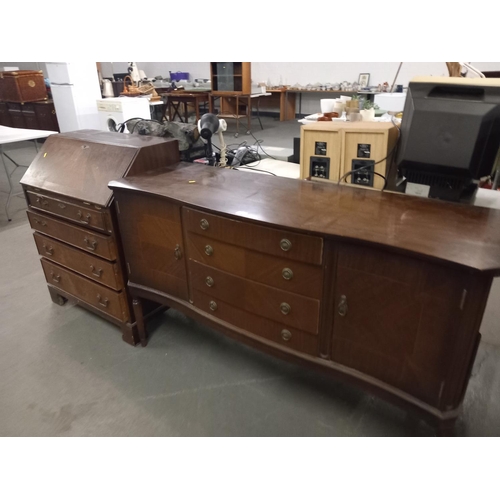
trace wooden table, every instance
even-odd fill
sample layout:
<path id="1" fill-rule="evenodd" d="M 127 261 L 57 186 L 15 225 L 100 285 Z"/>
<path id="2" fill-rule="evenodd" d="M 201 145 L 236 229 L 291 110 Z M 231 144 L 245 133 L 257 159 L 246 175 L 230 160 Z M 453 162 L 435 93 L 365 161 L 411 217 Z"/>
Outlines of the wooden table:
<path id="1" fill-rule="evenodd" d="M 38 130 L 0 126 L 0 154 L 9 185 L 8 197 L 4 208 L 8 221 L 12 221 L 11 220 L 8 210 L 12 196 L 16 196 L 23 193 L 22 191 L 18 193 L 14 193 L 14 186 L 12 180 L 12 176 L 18 168 L 27 168 L 30 166 L 19 164 L 10 156 L 4 151 L 3 145 L 6 144 L 27 141 L 33 141 L 37 154 L 38 152 L 37 139 L 47 138 L 49 136 L 58 133 L 54 131 Z M 5 162 L 5 158 L 9 159 L 14 165 L 14 169 L 10 173 Z"/>
<path id="2" fill-rule="evenodd" d="M 237 130 L 235 136 L 238 137 L 239 133 L 239 123 L 242 118 L 247 118 L 247 134 L 251 133 L 252 100 L 256 100 L 257 104 L 257 117 L 261 128 L 263 131 L 263 126 L 260 117 L 260 98 L 272 95 L 269 93 L 245 94 L 237 93 L 213 93 L 210 94 L 209 101 L 209 112 L 214 113 L 214 103 L 215 99 L 220 99 L 220 111 L 218 115 L 219 118 L 230 119 L 235 119 L 236 121 Z M 240 112 L 244 106 L 244 113 Z"/>
<path id="3" fill-rule="evenodd" d="M 326 98 L 333 98 L 338 97 L 341 95 L 350 95 L 357 94 L 361 96 L 367 96 L 368 99 L 372 100 L 376 92 L 364 92 L 327 90 L 323 91 L 319 90 L 313 90 L 280 88 L 278 89 L 268 89 L 265 91 L 279 97 L 280 121 L 287 121 L 295 118 L 296 110 L 296 96 L 298 93 L 299 99 L 299 105 L 298 114 L 301 116 L 302 94 L 324 94 Z"/>
<path id="4" fill-rule="evenodd" d="M 206 92 L 196 92 L 175 91 L 167 93 L 161 95 L 167 99 L 166 109 L 165 114 L 168 114 L 168 121 L 174 121 L 176 116 L 178 117 L 181 122 L 187 123 L 188 119 L 188 108 L 189 104 L 194 105 L 197 122 L 200 118 L 200 113 L 199 109 L 202 104 L 209 102 L 209 94 Z M 181 115 L 180 109 L 181 105 L 184 105 L 184 121 Z"/>

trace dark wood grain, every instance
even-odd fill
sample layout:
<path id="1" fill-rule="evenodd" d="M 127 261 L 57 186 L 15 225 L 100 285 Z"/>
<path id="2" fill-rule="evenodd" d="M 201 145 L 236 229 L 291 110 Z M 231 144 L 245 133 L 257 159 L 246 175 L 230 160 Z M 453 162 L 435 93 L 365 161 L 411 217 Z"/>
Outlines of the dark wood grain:
<path id="1" fill-rule="evenodd" d="M 294 293 L 318 299 L 322 297 L 322 290 L 323 276 L 322 267 L 308 264 L 262 253 L 239 246 L 228 244 L 222 241 L 213 239 L 203 234 L 187 233 L 187 251 L 191 259 L 204 264 L 212 266 L 234 275 Z M 214 250 L 213 254 L 209 256 L 205 251 L 206 245 L 210 245 Z"/>
<path id="2" fill-rule="evenodd" d="M 107 186 L 109 181 L 126 175 L 130 168 L 137 175 L 148 169 L 158 168 L 168 164 L 168 157 L 178 161 L 179 155 L 177 141 L 157 137 L 94 131 L 80 131 L 49 136 L 21 181 L 22 185 L 31 188 L 35 187 L 49 191 L 55 194 L 62 194 L 104 207 L 109 206 L 112 200 L 112 192 Z"/>
<path id="3" fill-rule="evenodd" d="M 96 281 L 113 289 L 119 291 L 124 288 L 123 276 L 117 263 L 108 261 L 82 251 L 69 245 L 35 232 L 34 236 L 39 254 L 45 258 Z"/>
<path id="4" fill-rule="evenodd" d="M 313 334 L 318 334 L 319 314 L 320 301 L 295 294 L 247 280 L 205 265 L 190 260 L 188 266 L 191 289 L 197 289 L 212 297 L 214 301 L 221 300 L 252 313 Z M 280 307 L 284 303 L 290 305 L 290 312 L 284 315 Z M 206 285 L 206 277 L 212 277 L 214 284 L 210 287 Z"/>
<path id="5" fill-rule="evenodd" d="M 117 257 L 117 250 L 115 241 L 113 237 L 71 225 L 49 216 L 38 214 L 28 209 L 28 218 L 31 226 L 34 230 L 79 248 L 93 254 L 108 260 L 115 260 Z"/>
<path id="6" fill-rule="evenodd" d="M 341 186 L 260 175 L 231 170 L 192 165 L 165 172 L 110 182 L 110 188 L 117 190 L 138 190 L 179 202 L 187 206 L 223 214 L 243 222 L 260 222 L 273 227 L 350 240 L 367 245 L 381 246 L 394 251 L 423 257 L 449 265 L 464 266 L 474 270 L 500 275 L 500 211 L 386 192 L 382 193 Z"/>

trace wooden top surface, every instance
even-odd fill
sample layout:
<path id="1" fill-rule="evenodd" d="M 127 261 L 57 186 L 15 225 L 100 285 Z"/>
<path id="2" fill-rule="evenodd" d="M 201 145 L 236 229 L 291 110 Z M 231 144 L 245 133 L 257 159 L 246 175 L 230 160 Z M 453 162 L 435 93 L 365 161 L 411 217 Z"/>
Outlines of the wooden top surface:
<path id="1" fill-rule="evenodd" d="M 151 136 L 145 136 L 93 130 L 78 131 L 52 135 L 47 139 L 21 180 L 21 184 L 29 188 L 36 188 L 64 195 L 101 206 L 108 206 L 112 198 L 112 194 L 107 185 L 109 181 L 126 175 L 136 156 L 140 150 L 149 146 L 157 146 L 165 143 L 165 139 Z"/>
<path id="2" fill-rule="evenodd" d="M 124 189 L 149 193 L 245 221 L 254 221 L 314 234 L 336 237 L 392 248 L 396 251 L 462 266 L 500 276 L 500 211 L 496 210 L 416 197 L 400 194 L 277 177 L 185 163 L 178 163 L 166 169 L 149 173 L 144 176 L 113 181 L 109 185 L 112 190 Z"/>

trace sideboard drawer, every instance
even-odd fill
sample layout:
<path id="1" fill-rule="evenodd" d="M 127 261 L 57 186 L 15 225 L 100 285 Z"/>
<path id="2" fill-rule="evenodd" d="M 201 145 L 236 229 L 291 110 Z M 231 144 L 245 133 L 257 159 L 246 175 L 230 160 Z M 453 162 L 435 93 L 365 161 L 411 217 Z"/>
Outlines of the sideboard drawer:
<path id="1" fill-rule="evenodd" d="M 40 210 L 46 211 L 71 220 L 82 226 L 86 226 L 104 230 L 106 230 L 105 218 L 103 213 L 93 209 L 86 208 L 54 198 L 29 191 L 26 191 L 30 206 Z"/>
<path id="2" fill-rule="evenodd" d="M 240 277 L 309 297 L 321 299 L 323 279 L 322 266 L 308 264 L 258 252 L 210 238 L 206 236 L 193 233 L 188 233 L 186 244 L 189 259 L 208 265 Z M 212 250 L 207 254 L 207 247 Z"/>
<path id="3" fill-rule="evenodd" d="M 314 356 L 319 356 L 319 340 L 317 335 L 310 334 L 294 327 L 278 323 L 238 308 L 226 302 L 213 297 L 198 290 L 193 290 L 193 301 L 195 306 L 199 309 L 215 317 L 232 325 L 255 335 L 265 338 L 283 346 Z"/>
<path id="4" fill-rule="evenodd" d="M 220 299 L 238 308 L 283 324 L 314 334 L 318 334 L 320 301 L 244 279 L 198 263 L 190 260 L 189 270 L 191 289 L 197 289 L 216 299 Z"/>
<path id="5" fill-rule="evenodd" d="M 110 315 L 122 321 L 126 321 L 130 320 L 125 303 L 126 300 L 123 292 L 116 292 L 94 282 L 47 260 L 43 257 L 41 260 L 47 282 L 48 283 L 67 292 Z"/>
<path id="6" fill-rule="evenodd" d="M 117 257 L 117 251 L 115 242 L 113 237 L 104 235 L 68 224 L 47 216 L 36 213 L 28 210 L 28 216 L 31 227 L 35 230 L 80 248 L 90 253 L 104 258 L 110 260 L 115 260 Z"/>
<path id="7" fill-rule="evenodd" d="M 319 237 L 271 228 L 260 224 L 242 222 L 225 217 L 218 216 L 183 207 L 183 222 L 187 231 L 192 233 L 201 234 L 220 241 L 265 253 L 282 257 L 289 259 L 318 265 L 322 263 L 323 239 Z"/>
<path id="8" fill-rule="evenodd" d="M 123 278 L 117 263 L 112 263 L 87 253 L 41 234 L 35 232 L 34 235 L 39 254 L 47 259 L 55 262 L 100 283 L 119 291 L 124 287 Z"/>

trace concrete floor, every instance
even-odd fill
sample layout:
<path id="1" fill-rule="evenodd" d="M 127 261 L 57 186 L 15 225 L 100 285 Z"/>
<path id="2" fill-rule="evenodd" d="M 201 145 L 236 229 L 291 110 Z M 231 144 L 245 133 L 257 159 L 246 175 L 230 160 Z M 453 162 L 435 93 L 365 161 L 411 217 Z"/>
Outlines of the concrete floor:
<path id="1" fill-rule="evenodd" d="M 25 211 L 24 199 L 18 198 L 12 204 L 13 221 L 8 223 L 0 211 L 0 436 L 434 436 L 434 430 L 423 421 L 373 396 L 310 370 L 305 370 L 242 345 L 171 310 L 150 323 L 151 340 L 147 348 L 132 347 L 122 341 L 119 329 L 81 308 L 67 304 L 63 308 L 51 302 Z M 500 436 L 500 347 L 483 341 L 480 347 L 456 430 L 458 436 Z M 292 147 L 291 138 L 300 128 L 292 121 L 283 126 L 267 117 L 264 132 L 253 132 L 272 146 Z M 10 149 L 19 161 L 32 159 L 34 147 L 24 144 Z M 5 190 L 3 170 L 0 174 L 0 189 Z"/>

